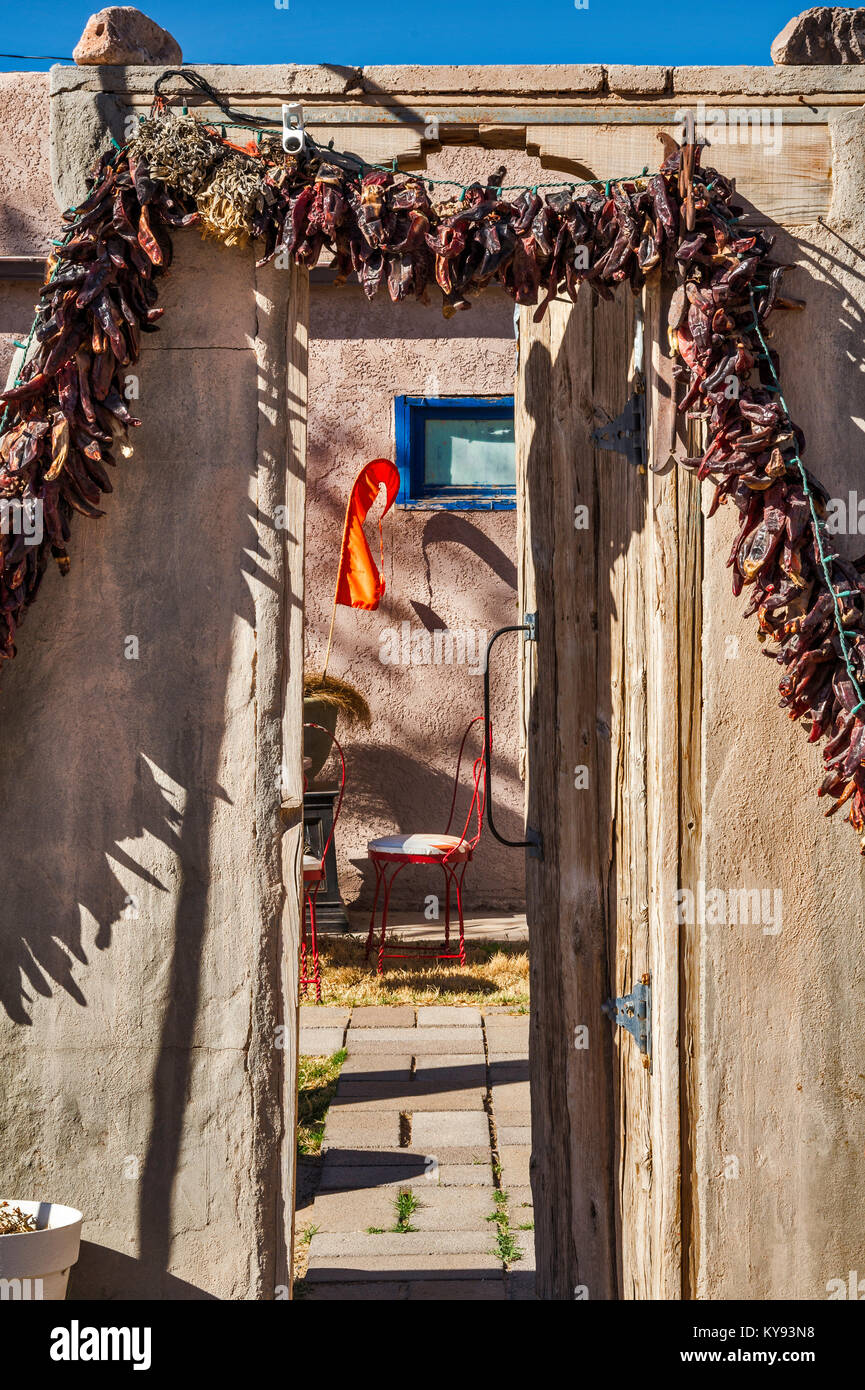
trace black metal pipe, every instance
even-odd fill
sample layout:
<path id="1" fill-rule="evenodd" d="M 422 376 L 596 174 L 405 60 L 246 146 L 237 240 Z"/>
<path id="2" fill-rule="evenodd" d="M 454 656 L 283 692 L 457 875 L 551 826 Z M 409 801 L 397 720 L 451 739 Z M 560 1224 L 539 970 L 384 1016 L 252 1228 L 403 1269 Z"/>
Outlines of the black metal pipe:
<path id="1" fill-rule="evenodd" d="M 486 783 L 486 810 L 489 829 L 496 840 L 507 847 L 518 848 L 526 848 L 536 857 L 543 858 L 541 837 L 539 832 L 527 826 L 526 833 L 529 838 L 522 841 L 513 841 L 501 835 L 495 825 L 493 817 L 492 764 L 490 705 L 490 658 L 493 646 L 500 637 L 511 632 L 529 633 L 534 639 L 536 629 L 533 623 L 527 622 L 522 624 L 504 627 L 494 632 L 487 644 L 484 667 L 484 752 Z"/>

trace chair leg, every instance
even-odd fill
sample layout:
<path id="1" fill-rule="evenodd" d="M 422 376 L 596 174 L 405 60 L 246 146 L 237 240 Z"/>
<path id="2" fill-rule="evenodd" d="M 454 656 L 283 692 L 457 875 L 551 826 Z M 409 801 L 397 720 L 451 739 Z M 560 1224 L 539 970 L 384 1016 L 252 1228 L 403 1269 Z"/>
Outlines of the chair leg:
<path id="1" fill-rule="evenodd" d="M 377 972 L 379 976 L 383 974 L 384 953 L 386 936 L 388 910 L 391 886 L 393 878 L 388 879 L 386 865 L 383 870 L 384 886 L 384 896 L 382 908 L 380 937 L 377 964 Z"/>
<path id="2" fill-rule="evenodd" d="M 464 967 L 466 963 L 465 945 L 464 938 L 464 923 L 462 899 L 462 885 L 468 862 L 466 861 L 463 866 L 462 871 L 458 878 L 454 873 L 459 921 L 459 941 L 460 945 L 459 954 L 459 959 L 460 965 Z"/>
<path id="3" fill-rule="evenodd" d="M 307 914 L 309 902 L 308 894 L 304 890 L 302 921 L 300 958 L 300 994 L 305 997 L 307 992 L 308 983 L 307 970 Z"/>
<path id="4" fill-rule="evenodd" d="M 374 941 L 375 929 L 375 915 L 378 902 L 383 871 L 383 866 L 375 862 L 376 874 L 376 878 L 371 916 L 366 945 L 365 958 L 367 961 Z"/>
<path id="5" fill-rule="evenodd" d="M 445 946 L 449 946 L 450 928 L 450 908 L 451 894 L 450 871 L 448 866 L 443 863 L 442 865 L 445 878 L 446 888 L 445 913 Z"/>
<path id="6" fill-rule="evenodd" d="M 321 1003 L 321 978 L 317 947 L 316 922 L 315 910 L 316 906 L 316 899 L 319 885 L 317 883 L 309 898 L 311 943 L 313 967 L 312 978 L 315 985 L 316 1003 Z"/>
<path id="7" fill-rule="evenodd" d="M 383 866 L 383 875 L 385 887 L 382 914 L 377 970 L 378 975 L 383 974 L 387 924 L 387 920 L 390 898 L 393 883 L 405 864 L 397 863 L 388 879 L 387 873 L 387 865 Z"/>

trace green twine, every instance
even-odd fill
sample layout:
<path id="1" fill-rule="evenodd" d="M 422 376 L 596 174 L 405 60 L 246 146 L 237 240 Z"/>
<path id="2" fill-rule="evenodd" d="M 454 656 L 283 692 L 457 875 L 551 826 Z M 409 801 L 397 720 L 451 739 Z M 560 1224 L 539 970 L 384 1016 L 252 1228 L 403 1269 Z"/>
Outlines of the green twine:
<path id="1" fill-rule="evenodd" d="M 865 698 L 852 664 L 847 643 L 847 637 L 843 626 L 838 593 L 834 587 L 829 566 L 830 562 L 840 557 L 836 554 L 827 554 L 824 548 L 821 528 L 823 523 L 817 512 L 805 468 L 797 450 L 791 461 L 797 464 L 804 492 L 808 501 L 819 556 L 827 587 L 832 597 L 835 622 L 846 669 L 855 692 L 860 699 L 852 711 L 854 715 L 865 706 Z M 791 427 L 792 421 L 768 347 L 756 318 L 756 309 L 753 290 L 749 289 L 752 310 L 755 314 L 754 329 L 763 349 L 763 354 L 775 382 L 780 404 Z M 845 596 L 855 591 L 846 591 Z"/>
<path id="2" fill-rule="evenodd" d="M 505 192 L 536 192 L 541 189 L 568 188 L 572 190 L 584 187 L 593 187 L 603 182 L 609 198 L 609 191 L 613 184 L 619 184 L 649 177 L 648 165 L 644 165 L 639 172 L 622 176 L 606 181 L 596 178 L 575 183 L 567 179 L 557 180 L 529 185 L 520 184 L 499 186 L 498 191 L 499 195 Z M 402 172 L 410 179 L 415 178 L 426 184 L 430 190 L 438 186 L 446 186 L 460 189 L 463 196 L 467 186 L 455 179 L 433 178 L 426 174 L 416 175 L 399 169 L 398 159 L 394 158 L 390 165 L 369 163 L 366 167 L 372 170 L 389 173 Z M 273 134 L 273 127 L 262 128 L 234 123 L 227 123 L 220 129 L 225 130 L 236 129 L 248 131 L 255 131 L 258 136 L 262 134 Z M 188 114 L 188 107 L 182 106 L 182 114 Z M 326 148 L 332 149 L 334 143 L 332 139 Z"/>
<path id="3" fill-rule="evenodd" d="M 21 384 L 23 371 L 28 359 L 28 355 L 30 351 L 38 321 L 38 317 L 34 317 L 26 343 L 13 340 L 14 346 L 19 349 L 23 349 L 23 354 L 20 366 L 16 374 L 13 385 L 13 389 Z M 11 403 L 6 403 L 0 418 L 0 437 L 5 430 Z M 48 283 L 52 282 L 58 272 L 60 262 L 58 258 L 49 278 Z M 61 240 L 52 240 L 52 245 L 63 245 L 71 233 L 71 228 Z"/>

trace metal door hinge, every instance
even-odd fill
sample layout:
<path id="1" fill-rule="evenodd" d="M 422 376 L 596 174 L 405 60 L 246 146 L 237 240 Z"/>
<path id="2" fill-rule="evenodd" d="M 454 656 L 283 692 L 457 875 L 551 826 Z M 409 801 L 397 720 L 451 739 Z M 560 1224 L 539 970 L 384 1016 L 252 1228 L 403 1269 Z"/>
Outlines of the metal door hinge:
<path id="1" fill-rule="evenodd" d="M 536 642 L 538 639 L 538 612 L 534 612 L 524 614 L 524 642 Z"/>
<path id="2" fill-rule="evenodd" d="M 633 466 L 645 472 L 646 459 L 645 393 L 634 392 L 629 398 L 621 414 L 606 424 L 595 428 L 590 435 L 597 448 L 618 452 L 624 455 Z"/>
<path id="3" fill-rule="evenodd" d="M 646 1068 L 651 1069 L 652 1047 L 651 1010 L 651 989 L 650 976 L 645 973 L 629 995 L 606 1001 L 602 1006 L 602 1011 L 614 1022 L 628 1031 L 634 1038 L 643 1057 L 643 1064 Z"/>

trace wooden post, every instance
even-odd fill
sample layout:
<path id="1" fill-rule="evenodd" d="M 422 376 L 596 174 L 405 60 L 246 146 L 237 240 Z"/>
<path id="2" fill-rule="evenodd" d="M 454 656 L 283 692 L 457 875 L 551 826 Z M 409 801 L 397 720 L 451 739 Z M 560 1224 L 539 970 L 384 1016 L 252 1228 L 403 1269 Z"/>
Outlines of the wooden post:
<path id="1" fill-rule="evenodd" d="M 646 293 L 647 393 L 650 408 L 649 549 L 647 554 L 652 638 L 649 651 L 649 771 L 650 955 L 652 960 L 656 1059 L 653 1080 L 652 1134 L 655 1194 L 650 1237 L 655 1249 L 651 1298 L 694 1297 L 693 1119 L 696 1112 L 696 1055 L 699 1000 L 696 928 L 677 925 L 675 908 L 677 889 L 696 890 L 700 874 L 702 737 L 701 599 L 703 564 L 701 492 L 697 479 L 672 463 L 674 449 L 681 453 L 682 417 L 677 414 L 671 361 L 664 348 L 670 288 L 655 284 Z"/>
<path id="2" fill-rule="evenodd" d="M 527 903 L 531 948 L 530 1066 L 533 1138 L 532 1181 L 535 1207 L 538 1296 L 544 1299 L 612 1299 L 617 1293 L 613 1167 L 612 1037 L 600 1007 L 610 992 L 603 866 L 607 841 L 598 816 L 599 770 L 595 718 L 597 672 L 597 501 L 590 430 L 593 311 L 590 295 L 582 295 L 574 310 L 555 301 L 539 326 L 532 322 L 531 310 L 521 312 L 516 427 L 520 508 L 522 607 L 538 611 L 538 639 L 526 688 L 528 744 L 527 819 L 543 836 L 543 858 L 527 860 Z M 576 788 L 585 775 L 588 787 Z"/>
<path id="3" fill-rule="evenodd" d="M 286 1268 L 283 1281 L 290 1291 L 292 1283 L 299 1034 L 298 977 L 302 914 L 303 804 L 302 744 L 303 740 L 304 598 L 305 524 L 308 368 L 309 274 L 292 263 L 290 270 L 287 309 L 285 399 L 287 446 L 285 473 L 284 641 L 281 788 L 281 808 L 284 828 L 282 850 L 284 897 L 281 954 L 283 1016 L 283 1191 L 286 1195 Z"/>

